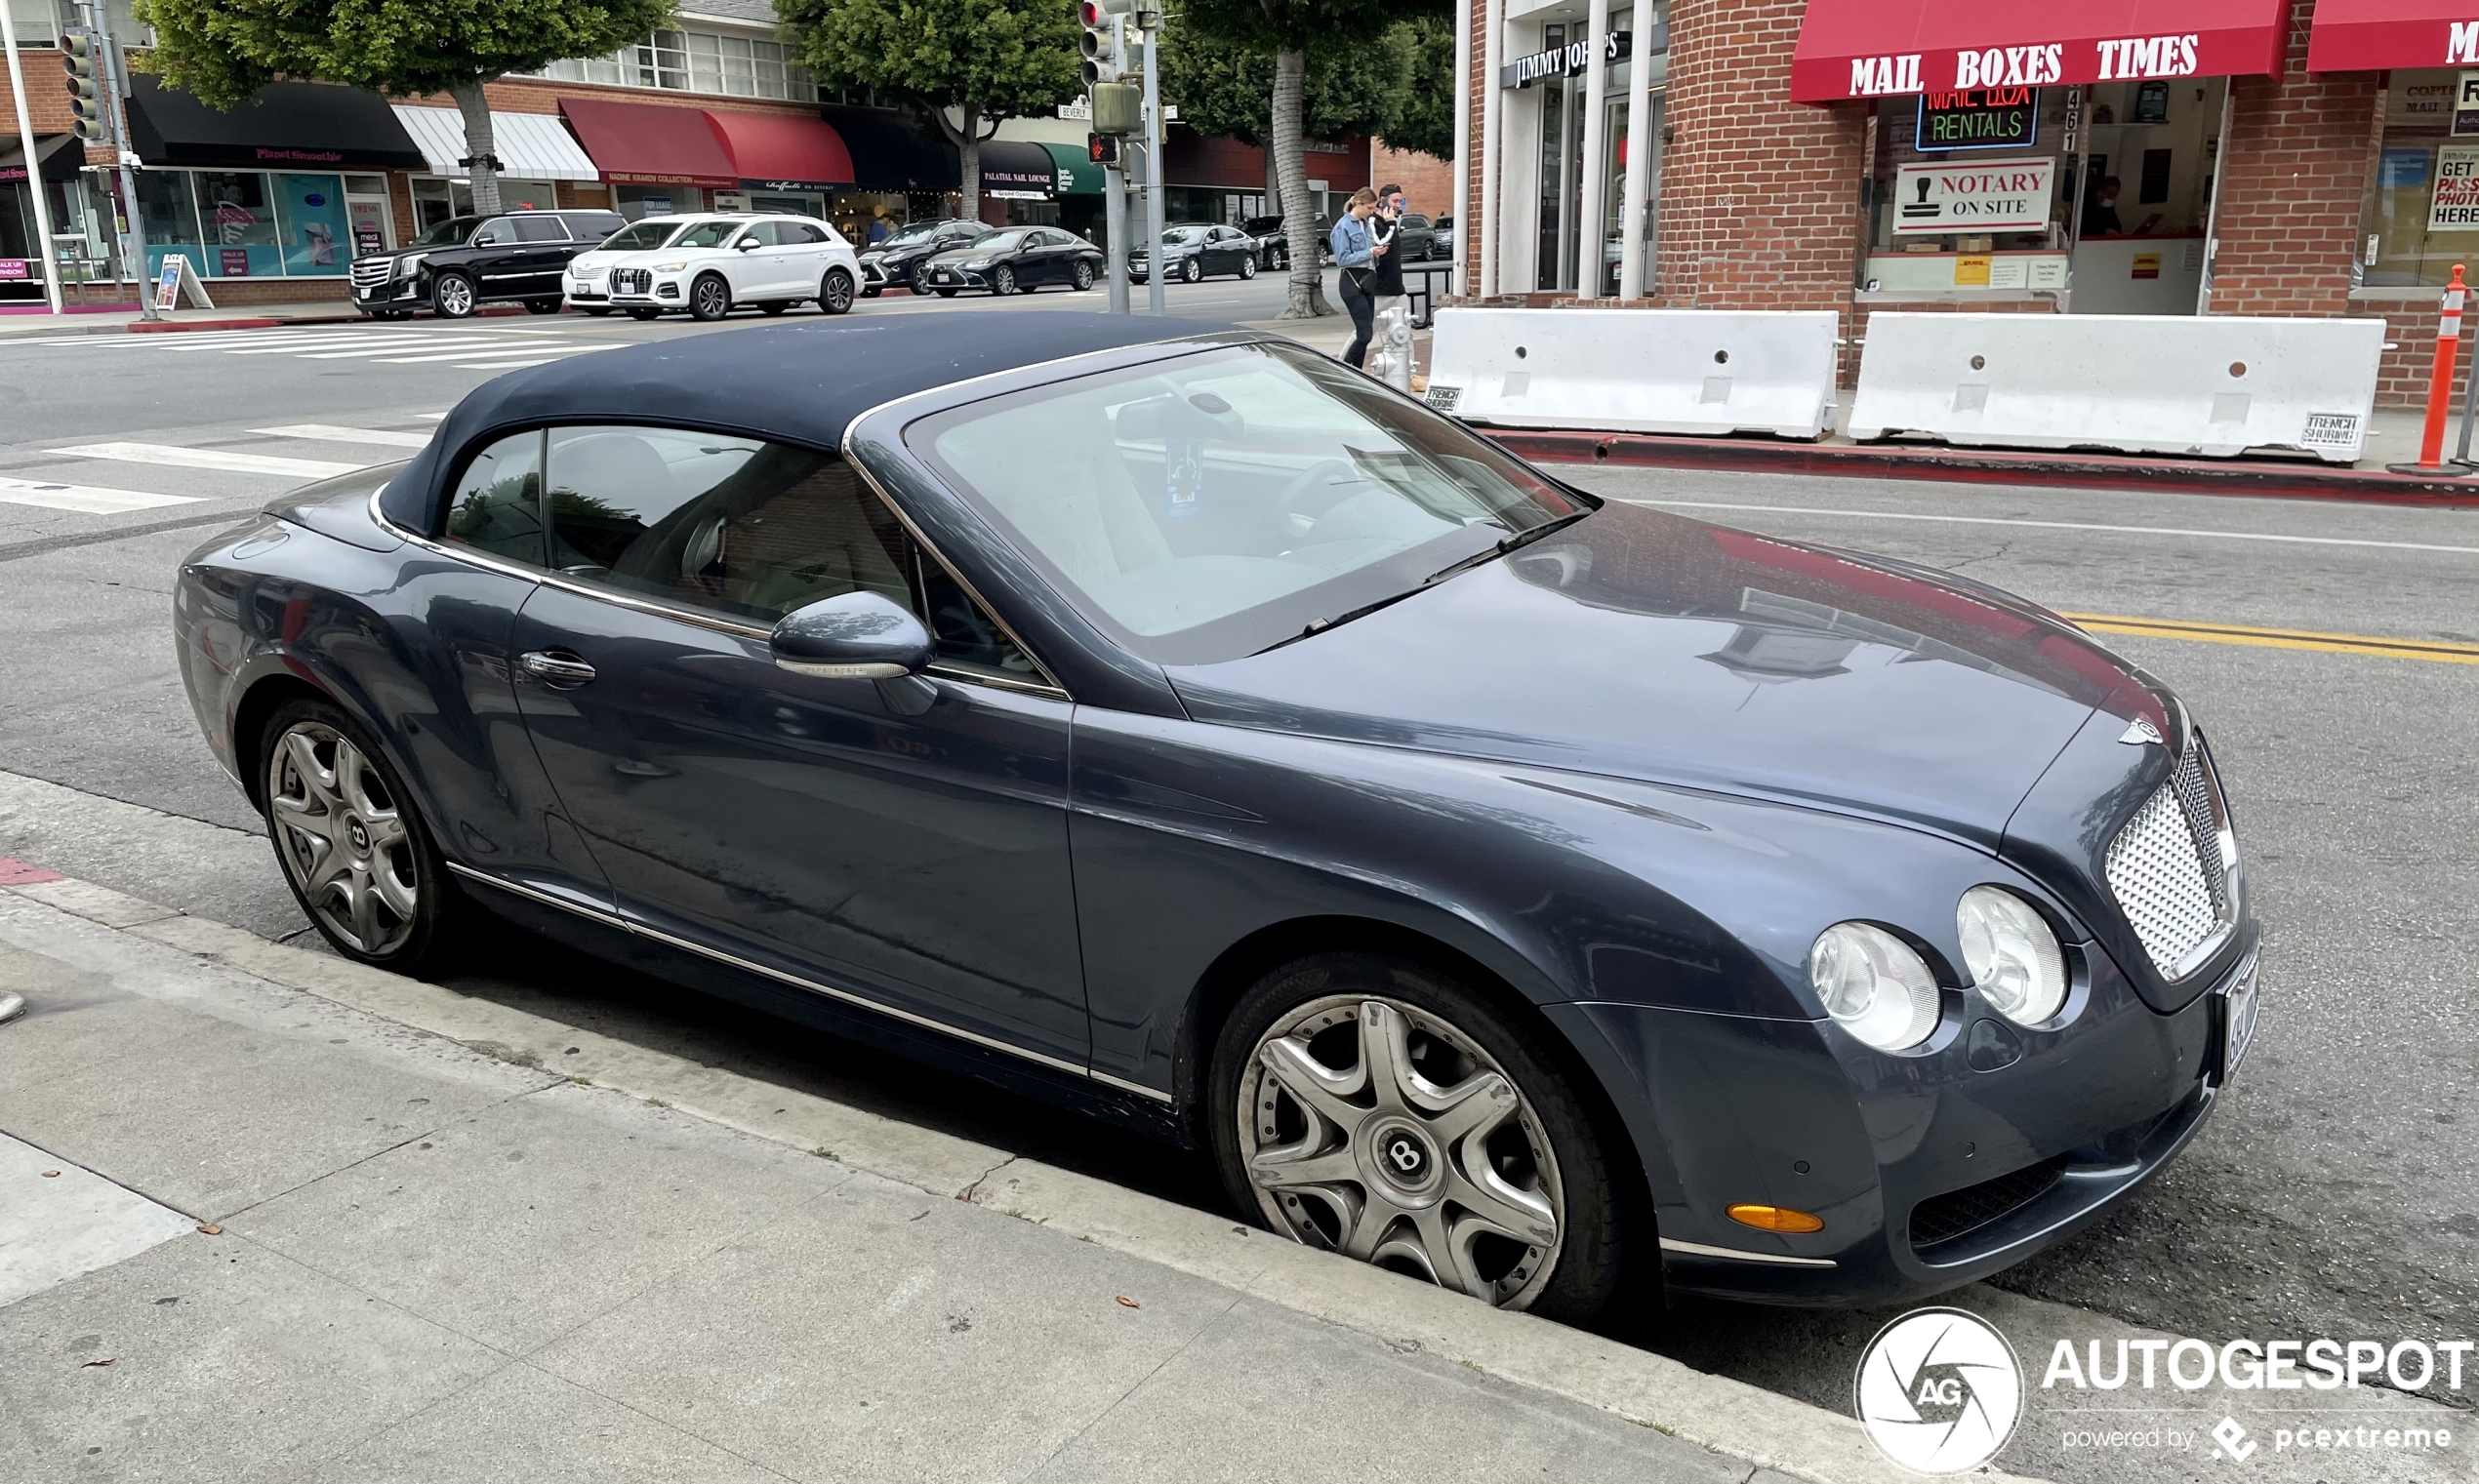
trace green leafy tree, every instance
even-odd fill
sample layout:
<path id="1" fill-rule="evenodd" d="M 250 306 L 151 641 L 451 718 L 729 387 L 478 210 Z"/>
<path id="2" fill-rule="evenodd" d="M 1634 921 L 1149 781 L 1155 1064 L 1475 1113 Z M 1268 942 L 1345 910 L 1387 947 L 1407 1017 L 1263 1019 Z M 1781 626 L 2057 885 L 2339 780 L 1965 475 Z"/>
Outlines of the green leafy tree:
<path id="1" fill-rule="evenodd" d="M 282 78 L 325 80 L 397 97 L 445 93 L 455 100 L 464 121 L 475 210 L 488 215 L 500 209 L 494 142 L 484 85 L 506 74 L 535 71 L 557 60 L 604 55 L 642 40 L 676 14 L 671 0 L 135 0 L 135 15 L 157 33 L 148 67 L 216 107 L 230 108 L 246 103 L 267 84 Z"/>
<path id="2" fill-rule="evenodd" d="M 1199 39 L 1219 41 L 1273 58 L 1268 134 L 1282 202 L 1299 203 L 1309 200 L 1304 153 L 1308 57 L 1354 50 L 1380 38 L 1398 22 L 1423 16 L 1451 14 L 1446 0 L 1188 0 L 1171 24 L 1191 28 Z M 1317 235 L 1312 211 L 1285 209 L 1284 230 L 1290 261 L 1289 300 L 1284 318 L 1309 318 L 1332 312 L 1322 301 Z"/>
<path id="3" fill-rule="evenodd" d="M 1233 138 L 1251 145 L 1264 145 L 1272 134 L 1273 54 L 1179 25 L 1176 17 L 1166 29 L 1160 64 L 1163 99 L 1179 107 L 1181 122 L 1206 135 Z M 1410 53 L 1397 35 L 1400 25 L 1363 44 L 1318 53 L 1309 60 L 1304 77 L 1302 129 L 1305 139 L 1332 142 L 1356 135 L 1389 134 L 1409 105 Z M 1268 211 L 1279 210 L 1280 193 L 1275 153 L 1266 151 Z"/>
<path id="4" fill-rule="evenodd" d="M 1416 151 L 1444 159 L 1453 158 L 1455 131 L 1461 119 L 1462 100 L 1455 90 L 1455 42 L 1452 21 L 1443 16 L 1423 16 L 1398 23 L 1388 34 L 1389 44 L 1401 50 L 1408 76 L 1402 106 L 1381 131 L 1386 142 L 1394 148 Z"/>
<path id="5" fill-rule="evenodd" d="M 1067 0 L 775 0 L 788 38 L 823 88 L 862 87 L 923 105 L 961 156 L 962 215 L 971 220 L 979 213 L 979 146 L 1008 118 L 1048 110 L 1077 97 L 1082 90 L 1076 10 Z"/>

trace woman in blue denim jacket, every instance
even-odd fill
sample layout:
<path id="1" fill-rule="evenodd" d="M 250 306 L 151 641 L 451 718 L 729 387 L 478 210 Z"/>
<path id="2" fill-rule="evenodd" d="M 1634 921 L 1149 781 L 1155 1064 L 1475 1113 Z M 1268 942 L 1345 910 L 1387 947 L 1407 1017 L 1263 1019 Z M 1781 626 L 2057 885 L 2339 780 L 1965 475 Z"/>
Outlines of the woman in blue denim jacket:
<path id="1" fill-rule="evenodd" d="M 1340 271 L 1342 301 L 1355 325 L 1355 336 L 1341 358 L 1348 364 L 1362 369 L 1373 327 L 1376 258 L 1393 245 L 1377 243 L 1367 221 L 1378 202 L 1375 192 L 1364 187 L 1353 194 L 1345 215 L 1335 221 L 1328 240 Z"/>

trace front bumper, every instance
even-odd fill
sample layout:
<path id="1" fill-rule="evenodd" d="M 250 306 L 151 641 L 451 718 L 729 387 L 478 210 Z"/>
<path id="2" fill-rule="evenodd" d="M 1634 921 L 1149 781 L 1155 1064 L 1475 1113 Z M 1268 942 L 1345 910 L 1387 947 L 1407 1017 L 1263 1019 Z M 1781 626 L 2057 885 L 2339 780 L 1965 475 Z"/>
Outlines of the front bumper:
<path id="1" fill-rule="evenodd" d="M 990 284 L 987 270 L 972 270 L 950 267 L 934 267 L 921 270 L 915 274 L 914 289 L 919 290 L 950 290 L 988 289 Z"/>
<path id="2" fill-rule="evenodd" d="M 2252 986 L 2256 955 L 2252 941 L 2238 967 L 2210 992 L 2166 1016 L 2146 1006 L 2104 955 L 2086 946 L 2065 1024 L 2046 1033 L 2001 1026 L 2021 1048 L 2014 1062 L 1974 1070 L 1976 1001 L 1957 1033 L 1932 1038 L 1928 1051 L 1888 1058 L 1858 1045 L 1830 1023 L 1769 1020 L 1609 1003 L 1551 1006 L 1550 1014 L 1602 1075 L 1643 1157 L 1659 1225 L 1666 1285 L 1678 1292 L 1798 1305 L 1873 1305 L 1909 1302 L 1970 1283 L 2020 1262 L 2103 1216 L 2161 1170 L 2200 1129 L 2219 1095 L 2227 993 L 2242 979 Z M 1822 1217 L 1824 1229 L 1808 1235 L 1773 1234 L 1737 1224 L 1724 1213 L 1739 1201 L 1789 1207 Z"/>
<path id="3" fill-rule="evenodd" d="M 422 274 L 410 277 L 393 278 L 375 286 L 354 285 L 352 292 L 352 301 L 356 306 L 365 308 L 427 304 L 427 295 Z"/>

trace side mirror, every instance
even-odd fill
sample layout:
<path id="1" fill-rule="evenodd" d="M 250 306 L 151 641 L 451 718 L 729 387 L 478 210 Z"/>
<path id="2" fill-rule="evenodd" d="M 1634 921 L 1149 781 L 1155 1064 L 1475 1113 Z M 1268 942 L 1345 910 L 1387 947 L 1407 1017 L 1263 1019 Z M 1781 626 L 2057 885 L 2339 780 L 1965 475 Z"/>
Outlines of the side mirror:
<path id="1" fill-rule="evenodd" d="M 773 629 L 770 641 L 776 663 L 787 670 L 824 678 L 888 680 L 915 673 L 929 664 L 935 645 L 927 629 L 912 612 L 872 591 L 846 593 L 808 605 L 785 617 Z"/>
<path id="2" fill-rule="evenodd" d="M 743 237 L 733 244 L 735 250 L 746 253 L 755 250 L 760 244 L 752 237 Z"/>

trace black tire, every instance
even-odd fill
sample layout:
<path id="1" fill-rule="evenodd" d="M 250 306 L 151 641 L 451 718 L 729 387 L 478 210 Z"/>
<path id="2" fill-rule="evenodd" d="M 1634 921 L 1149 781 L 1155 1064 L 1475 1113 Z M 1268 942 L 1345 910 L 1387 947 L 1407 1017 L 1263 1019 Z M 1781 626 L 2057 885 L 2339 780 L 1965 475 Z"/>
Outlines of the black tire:
<path id="1" fill-rule="evenodd" d="M 1003 297 L 1012 296 L 1022 290 L 1012 266 L 1002 263 L 994 270 L 992 278 L 992 291 L 995 296 Z"/>
<path id="2" fill-rule="evenodd" d="M 626 311 L 630 318 L 643 322 L 656 320 L 663 311 L 659 308 L 648 306 L 630 306 Z"/>
<path id="3" fill-rule="evenodd" d="M 1201 281 L 1204 275 L 1200 258 L 1193 256 L 1183 261 L 1179 275 L 1182 281 L 1191 284 Z"/>
<path id="4" fill-rule="evenodd" d="M 702 322 L 715 322 L 726 318 L 732 307 L 732 295 L 727 281 L 718 274 L 706 273 L 693 280 L 688 291 L 689 313 L 693 319 Z"/>
<path id="5" fill-rule="evenodd" d="M 1240 1116 L 1260 1117 L 1259 1108 L 1240 1106 L 1257 1047 L 1276 1027 L 1294 1024 L 1321 1002 L 1379 999 L 1452 1028 L 1493 1061 L 1531 1109 L 1531 1120 L 1501 1125 L 1488 1147 L 1494 1156 L 1507 1137 L 1526 1150 L 1534 1137 L 1547 1142 L 1564 1211 L 1546 1271 L 1524 1280 L 1520 1265 L 1498 1275 L 1514 1287 L 1499 1300 L 1562 1322 L 1589 1325 L 1607 1316 L 1623 1293 L 1630 1251 L 1626 1200 L 1609 1159 L 1626 1148 L 1622 1139 L 1605 1139 L 1586 1100 L 1544 1048 L 1547 1027 L 1527 1028 L 1489 999 L 1451 978 L 1411 960 L 1370 953 L 1330 951 L 1285 964 L 1260 979 L 1236 1004 L 1213 1048 L 1205 1116 L 1218 1168 L 1234 1206 L 1269 1230 L 1286 1230 L 1264 1208 L 1242 1152 Z M 1413 1055 L 1427 1069 L 1426 1052 L 1440 1048 L 1449 1058 L 1463 1056 L 1442 1037 L 1415 1028 Z M 1516 1244 L 1506 1242 L 1502 1262 L 1529 1263 Z"/>
<path id="6" fill-rule="evenodd" d="M 449 873 L 427 825 L 390 763 L 364 729 L 340 707 L 322 699 L 300 698 L 276 707 L 256 739 L 259 796 L 283 877 L 308 920 L 339 954 L 358 962 L 410 975 L 446 965 L 475 912 Z M 280 797 L 314 798 L 316 790 L 302 783 L 296 755 L 284 741 L 298 730 L 308 740 L 314 759 L 323 758 L 332 776 L 343 777 L 335 742 L 348 743 L 367 768 L 359 792 L 365 802 L 386 804 L 386 816 L 401 824 L 401 838 L 394 845 L 379 846 L 380 832 L 365 823 L 354 829 L 366 855 L 362 875 L 375 884 L 380 869 L 411 885 L 413 911 L 399 915 L 374 884 L 358 888 L 372 900 L 374 949 L 329 919 L 341 907 L 329 882 L 315 901 L 304 883 L 339 847 L 330 839 L 327 855 L 313 852 L 319 831 L 287 822 L 341 818 L 348 828 L 357 824 L 354 813 L 328 810 L 321 816 L 281 808 Z M 366 780 L 375 779 L 385 799 L 372 798 Z"/>
<path id="7" fill-rule="evenodd" d="M 392 322 L 402 321 L 410 317 L 410 311 L 398 309 L 377 309 L 364 311 L 365 317 L 374 321 Z"/>
<path id="8" fill-rule="evenodd" d="M 856 290 L 849 272 L 839 267 L 829 269 L 822 279 L 818 302 L 822 312 L 829 315 L 848 314 L 853 305 Z M 874 298 L 879 291 L 871 289 L 863 292 Z"/>
<path id="9" fill-rule="evenodd" d="M 1074 264 L 1072 272 L 1073 287 L 1077 292 L 1090 291 L 1096 278 L 1092 264 L 1088 261 L 1080 260 Z"/>
<path id="10" fill-rule="evenodd" d="M 529 313 L 540 315 L 547 315 L 559 313 L 563 307 L 562 301 L 555 299 L 536 299 L 525 301 L 525 306 Z"/>
<path id="11" fill-rule="evenodd" d="M 432 312 L 440 319 L 457 320 L 472 317 L 479 308 L 479 295 L 471 280 L 461 273 L 443 272 L 433 276 L 430 298 Z"/>
<path id="12" fill-rule="evenodd" d="M 954 287 L 942 287 L 935 291 L 938 297 L 945 299 L 954 299 L 959 291 Z"/>
<path id="13" fill-rule="evenodd" d="M 883 286 L 873 285 L 864 288 L 860 291 L 861 297 L 874 299 L 881 296 L 884 291 Z"/>
<path id="14" fill-rule="evenodd" d="M 770 317 L 780 315 L 788 311 L 792 306 L 792 302 L 787 301 L 773 301 L 758 303 L 756 306 L 762 314 Z"/>
<path id="15" fill-rule="evenodd" d="M 1243 280 L 1252 280 L 1257 274 L 1259 270 L 1256 260 L 1253 254 L 1242 258 L 1239 275 Z"/>
<path id="16" fill-rule="evenodd" d="M 590 317 L 607 317 L 614 312 L 611 306 L 604 305 L 579 306 L 582 312 Z"/>
<path id="17" fill-rule="evenodd" d="M 1270 255 L 1269 268 L 1274 271 L 1284 271 L 1288 266 L 1287 250 L 1277 247 Z"/>

